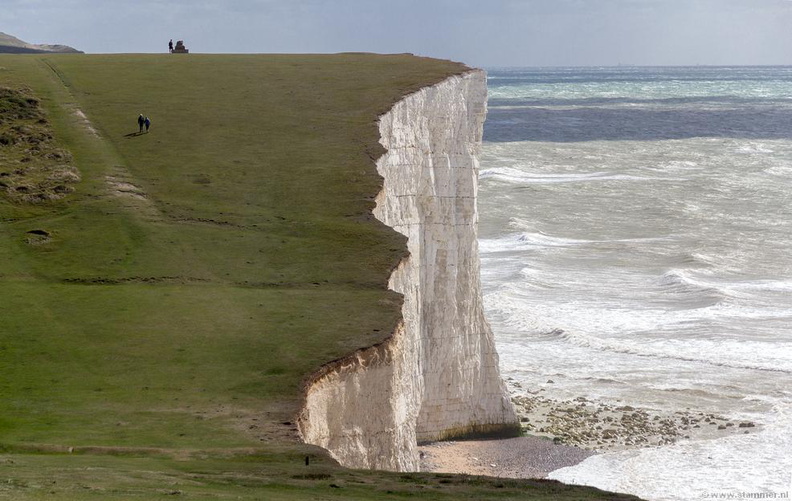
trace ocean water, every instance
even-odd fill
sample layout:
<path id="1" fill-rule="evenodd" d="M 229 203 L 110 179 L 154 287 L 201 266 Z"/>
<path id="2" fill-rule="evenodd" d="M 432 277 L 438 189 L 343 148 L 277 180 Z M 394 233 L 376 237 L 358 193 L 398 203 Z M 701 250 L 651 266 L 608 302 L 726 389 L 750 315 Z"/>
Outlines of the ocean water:
<path id="1" fill-rule="evenodd" d="M 584 397 L 606 402 L 669 411 L 690 409 L 758 423 L 758 432 L 707 440 L 685 440 L 672 445 L 602 454 L 551 474 L 551 478 L 635 494 L 650 500 L 735 499 L 790 495 L 792 479 L 792 67 L 497 69 L 488 71 L 489 113 L 485 127 L 479 198 L 482 278 L 486 311 L 496 336 L 503 374 L 553 399 Z"/>

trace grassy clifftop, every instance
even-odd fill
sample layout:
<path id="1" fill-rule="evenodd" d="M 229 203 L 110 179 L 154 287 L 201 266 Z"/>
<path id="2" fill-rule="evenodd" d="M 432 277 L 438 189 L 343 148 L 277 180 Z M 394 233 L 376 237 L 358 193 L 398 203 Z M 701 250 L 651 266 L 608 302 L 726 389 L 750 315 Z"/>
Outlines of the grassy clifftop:
<path id="1" fill-rule="evenodd" d="M 492 481 L 350 472 L 336 467 L 320 450 L 299 444 L 292 420 L 301 403 L 301 381 L 323 364 L 386 338 L 399 318 L 400 298 L 385 289 L 388 274 L 405 252 L 402 238 L 369 215 L 381 183 L 373 162 L 381 154 L 376 121 L 401 96 L 466 69 L 454 63 L 403 56 L 344 55 L 328 56 L 119 56 L 0 56 L 0 86 L 33 98 L 42 108 L 53 147 L 78 171 L 64 196 L 29 201 L 6 190 L 0 197 L 0 427 L 0 494 L 33 498 L 51 494 L 67 498 L 155 497 L 164 493 L 209 497 L 297 499 L 315 495 L 341 499 L 368 499 L 424 492 L 438 498 L 510 496 L 536 484 L 518 482 L 496 490 Z M 25 184 L 21 158 L 45 156 L 26 152 L 25 129 L 16 129 L 15 150 L 0 144 L 0 176 Z M 136 120 L 139 112 L 152 118 L 151 132 L 139 135 Z M 560 492 L 577 492 L 553 485 Z"/>

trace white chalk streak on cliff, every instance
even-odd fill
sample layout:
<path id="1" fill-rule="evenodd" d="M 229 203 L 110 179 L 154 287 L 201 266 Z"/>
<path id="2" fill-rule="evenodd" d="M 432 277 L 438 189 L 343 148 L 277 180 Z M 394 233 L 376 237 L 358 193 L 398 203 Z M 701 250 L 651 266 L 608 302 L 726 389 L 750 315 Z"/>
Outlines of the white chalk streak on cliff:
<path id="1" fill-rule="evenodd" d="M 307 391 L 305 406 L 298 424 L 305 441 L 326 448 L 343 466 L 408 471 L 418 470 L 417 442 L 512 428 L 518 422 L 500 375 L 493 336 L 484 316 L 480 289 L 476 203 L 479 153 L 486 108 L 486 77 L 482 71 L 470 71 L 405 97 L 380 119 L 381 142 L 388 152 L 376 164 L 385 182 L 374 213 L 381 221 L 408 237 L 409 255 L 392 274 L 389 287 L 404 295 L 403 322 L 386 343 L 360 352 L 317 378 Z"/>

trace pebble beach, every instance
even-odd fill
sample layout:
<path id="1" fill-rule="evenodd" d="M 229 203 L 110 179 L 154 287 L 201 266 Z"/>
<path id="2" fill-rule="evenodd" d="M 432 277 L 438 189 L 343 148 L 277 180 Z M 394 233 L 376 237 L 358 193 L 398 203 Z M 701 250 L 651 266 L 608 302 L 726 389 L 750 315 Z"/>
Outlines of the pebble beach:
<path id="1" fill-rule="evenodd" d="M 737 433 L 745 434 L 756 432 L 760 428 L 751 421 L 735 421 L 713 414 L 690 409 L 672 412 L 595 402 L 581 396 L 571 400 L 555 400 L 542 396 L 541 391 L 535 392 L 526 391 L 513 381 L 508 381 L 525 436 L 498 440 L 465 440 L 430 443 L 419 446 L 422 471 L 490 476 L 508 478 L 545 478 L 551 471 L 574 465 L 599 452 L 668 445 L 681 440 L 704 440 Z"/>

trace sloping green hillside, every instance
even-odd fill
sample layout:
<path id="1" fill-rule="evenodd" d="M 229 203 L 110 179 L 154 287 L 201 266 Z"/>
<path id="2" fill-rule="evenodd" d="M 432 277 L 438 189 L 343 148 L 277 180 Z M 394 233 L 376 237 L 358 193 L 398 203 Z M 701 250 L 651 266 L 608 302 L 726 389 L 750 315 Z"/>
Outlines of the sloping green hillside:
<path id="1" fill-rule="evenodd" d="M 13 53 L 17 54 L 40 53 L 83 53 L 69 46 L 61 45 L 37 44 L 31 44 L 23 41 L 11 35 L 0 32 L 0 53 Z"/>
<path id="2" fill-rule="evenodd" d="M 534 484 L 519 483 L 497 490 L 493 481 L 348 472 L 337 467 L 317 449 L 299 444 L 292 420 L 301 403 L 301 382 L 321 365 L 385 338 L 399 317 L 400 298 L 385 289 L 389 273 L 406 251 L 401 237 L 372 218 L 370 212 L 381 183 L 373 163 L 380 154 L 376 119 L 403 95 L 465 69 L 460 64 L 403 56 L 344 55 L 328 56 L 122 56 L 0 56 L 0 86 L 40 102 L 52 148 L 63 150 L 80 181 L 65 196 L 34 199 L 12 196 L 26 174 L 21 157 L 43 158 L 22 135 L 13 139 L 16 150 L 0 143 L 0 176 L 15 180 L 0 197 L 0 449 L 0 496 L 37 498 L 52 494 L 66 498 L 151 497 L 169 493 L 214 498 L 303 499 L 305 495 L 342 499 L 374 499 L 391 492 L 430 494 L 439 498 L 511 496 Z M 136 119 L 140 113 L 151 117 L 151 131 L 139 134 Z"/>

